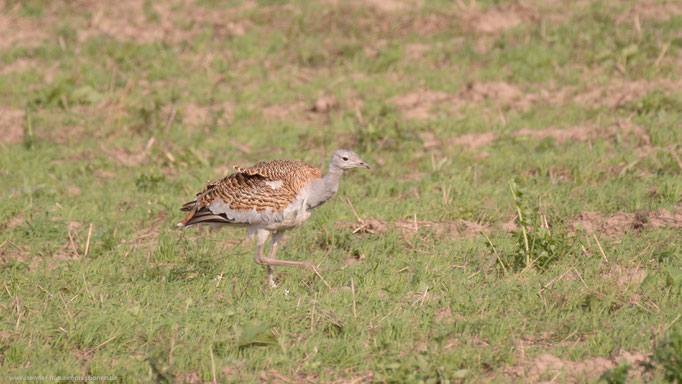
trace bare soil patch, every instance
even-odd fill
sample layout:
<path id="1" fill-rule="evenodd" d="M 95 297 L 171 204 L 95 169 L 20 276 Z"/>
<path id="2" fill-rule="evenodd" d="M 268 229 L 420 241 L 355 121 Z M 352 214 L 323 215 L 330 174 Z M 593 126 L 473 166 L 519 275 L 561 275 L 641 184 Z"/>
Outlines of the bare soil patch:
<path id="1" fill-rule="evenodd" d="M 11 230 L 21 225 L 25 222 L 25 218 L 22 213 L 17 215 L 11 218 L 3 225 L 5 229 L 10 230 Z"/>
<path id="2" fill-rule="evenodd" d="M 312 106 L 311 111 L 318 113 L 327 113 L 334 109 L 339 108 L 339 102 L 337 98 L 333 95 L 326 95 L 317 99 Z"/>
<path id="3" fill-rule="evenodd" d="M 7 75 L 21 73 L 29 70 L 35 68 L 39 68 L 38 60 L 34 59 L 29 59 L 21 58 L 9 64 L 4 66 L 0 67 L 0 75 Z"/>
<path id="4" fill-rule="evenodd" d="M 644 21 L 655 21 L 660 22 L 669 20 L 673 17 L 682 15 L 682 5 L 678 2 L 670 1 L 644 0 L 640 0 L 615 18 L 616 23 L 634 23 L 635 18 L 637 17 Z"/>
<path id="5" fill-rule="evenodd" d="M 174 25 L 173 7 L 170 3 L 160 2 L 151 2 L 147 4 L 149 9 L 145 10 L 145 2 L 134 0 L 122 0 L 114 2 L 86 2 L 82 4 L 92 15 L 86 26 L 78 30 L 78 39 L 82 42 L 88 39 L 102 35 L 118 40 L 129 40 L 141 43 L 151 43 L 161 41 L 172 43 L 178 43 L 189 39 L 197 35 L 199 31 L 195 30 L 184 30 Z"/>
<path id="6" fill-rule="evenodd" d="M 146 160 L 147 156 L 147 151 L 144 150 L 132 151 L 124 149 L 114 148 L 106 148 L 103 146 L 101 146 L 102 151 L 108 156 L 117 162 L 127 167 L 135 167 L 140 165 Z M 100 176 L 104 176 L 103 174 Z"/>
<path id="7" fill-rule="evenodd" d="M 458 146 L 465 148 L 469 150 L 474 150 L 489 145 L 498 139 L 497 135 L 491 132 L 487 132 L 483 133 L 472 133 L 466 134 L 450 139 L 447 143 L 450 148 Z"/>
<path id="8" fill-rule="evenodd" d="M 444 92 L 439 92 L 427 90 L 395 96 L 388 101 L 395 105 L 401 112 L 404 118 L 409 120 L 414 119 L 418 119 L 422 120 L 431 117 L 431 112 L 436 105 L 447 102 L 452 96 Z"/>
<path id="9" fill-rule="evenodd" d="M 431 46 L 427 44 L 417 43 L 412 44 L 405 45 L 404 54 L 406 59 L 411 60 L 417 60 L 421 59 L 431 50 Z"/>
<path id="10" fill-rule="evenodd" d="M 621 266 L 617 264 L 611 263 L 609 271 L 601 275 L 606 279 L 615 281 L 618 286 L 623 289 L 629 286 L 639 286 L 646 277 L 647 275 L 647 271 L 637 267 L 631 267 Z"/>
<path id="11" fill-rule="evenodd" d="M 363 1 L 353 0 L 349 2 L 346 0 L 327 0 L 324 2 L 331 6 L 338 6 L 342 4 L 349 5 L 355 8 L 367 7 L 381 13 L 389 13 L 387 14 L 398 12 L 418 9 L 423 4 L 423 0 L 369 0 Z"/>
<path id="12" fill-rule="evenodd" d="M 304 102 L 294 102 L 296 103 L 284 104 L 278 104 L 262 107 L 263 116 L 267 119 L 274 119 L 281 120 L 291 118 L 306 120 L 310 120 L 314 118 L 316 114 L 311 113 L 312 109 L 310 105 Z"/>
<path id="13" fill-rule="evenodd" d="M 407 10 L 419 8 L 423 1 L 419 0 L 369 0 L 364 3 L 379 11 L 388 13 Z"/>
<path id="14" fill-rule="evenodd" d="M 48 128 L 37 130 L 37 135 L 42 139 L 59 144 L 71 144 L 78 140 L 82 139 L 84 136 L 85 128 L 79 125 L 74 125 L 72 126 L 63 126 Z"/>
<path id="15" fill-rule="evenodd" d="M 631 81 L 615 82 L 600 86 L 598 85 L 584 92 L 576 94 L 572 99 L 575 103 L 591 107 L 602 107 L 615 109 L 645 96 L 650 92 L 655 90 L 664 92 L 668 92 L 682 88 L 682 80 L 675 81 L 665 79 L 654 81 L 641 80 Z"/>
<path id="16" fill-rule="evenodd" d="M 541 130 L 522 129 L 514 133 L 514 136 L 530 136 L 538 139 L 551 138 L 555 140 L 559 145 L 569 141 L 583 142 L 600 138 L 608 140 L 613 138 L 619 133 L 632 135 L 637 141 L 637 145 L 645 147 L 650 147 L 651 141 L 644 128 L 633 124 L 627 121 L 620 121 L 615 124 L 604 126 L 575 126 L 561 129 L 553 128 L 549 128 Z"/>
<path id="17" fill-rule="evenodd" d="M 22 110 L 4 107 L 0 107 L 0 144 L 5 143 L 13 144 L 21 142 L 24 136 L 24 118 L 25 112 Z"/>
<path id="18" fill-rule="evenodd" d="M 225 102 L 218 104 L 204 106 L 192 103 L 181 106 L 164 106 L 162 113 L 165 119 L 174 118 L 173 114 L 180 114 L 182 117 L 182 123 L 192 130 L 209 125 L 214 122 L 214 117 L 216 125 L 225 125 L 229 124 L 233 121 L 235 105 L 230 102 Z"/>
<path id="19" fill-rule="evenodd" d="M 667 228 L 674 229 L 682 229 L 682 207 L 678 205 L 673 212 L 662 209 L 651 212 L 644 212 L 632 213 L 618 212 L 608 215 L 603 215 L 599 213 L 583 211 L 573 221 L 570 227 L 572 231 L 583 230 L 589 233 L 597 233 L 611 237 L 622 236 L 630 232 L 639 231 L 646 229 Z"/>
<path id="20" fill-rule="evenodd" d="M 528 382 L 538 382 L 543 375 L 553 377 L 560 374 L 561 381 L 574 382 L 580 382 L 585 379 L 592 380 L 599 378 L 603 372 L 615 368 L 620 362 L 625 361 L 634 367 L 638 367 L 640 363 L 648 361 L 648 357 L 645 353 L 639 352 L 630 353 L 622 351 L 619 355 L 608 358 L 597 357 L 580 361 L 573 361 L 561 359 L 551 354 L 543 354 L 526 364 L 508 369 L 507 372 L 512 376 L 522 378 Z M 642 375 L 643 369 L 637 369 L 630 374 L 637 376 Z"/>
<path id="21" fill-rule="evenodd" d="M 417 234 L 433 233 L 436 237 L 474 237 L 482 232 L 489 233 L 490 229 L 484 224 L 463 220 L 447 222 L 417 221 L 403 220 L 388 222 L 376 219 L 364 219 L 360 224 L 359 222 L 351 223 L 341 222 L 337 224 L 338 227 L 351 230 L 354 233 L 380 235 L 388 231 L 397 231 L 403 238 L 407 238 Z"/>
<path id="22" fill-rule="evenodd" d="M 117 40 L 127 40 L 142 43 L 165 42 L 175 44 L 195 39 L 206 27 L 210 28 L 213 34 L 222 38 L 244 35 L 250 26 L 247 20 L 239 16 L 242 11 L 253 7 L 253 3 L 247 2 L 240 7 L 216 9 L 198 6 L 192 0 L 183 0 L 179 2 L 148 2 L 133 0 L 123 0 L 115 2 L 82 2 L 78 7 L 85 8 L 92 16 L 85 26 L 78 31 L 78 39 L 82 42 L 90 38 L 104 35 Z"/>
<path id="23" fill-rule="evenodd" d="M 471 104 L 479 104 L 492 101 L 497 107 L 509 108 L 526 112 L 539 98 L 537 95 L 525 94 L 515 86 L 502 81 L 493 81 L 467 84 L 455 94 L 450 94 L 443 92 L 426 90 L 395 96 L 388 101 L 399 109 L 405 119 L 427 119 L 433 116 L 433 111 L 437 108 L 453 111 Z"/>
<path id="24" fill-rule="evenodd" d="M 17 15 L 17 7 L 10 6 L 6 1 L 0 0 L 0 49 L 5 49 L 14 46 L 19 46 L 25 48 L 34 48 L 39 46 L 52 37 L 47 28 L 50 25 L 54 25 L 54 17 L 50 16 L 46 16 L 39 18 L 24 18 Z M 45 10 L 45 13 L 51 14 L 53 12 Z"/>
<path id="25" fill-rule="evenodd" d="M 508 3 L 484 12 L 474 7 L 464 8 L 460 18 L 474 31 L 478 33 L 491 34 L 499 33 L 515 27 L 525 22 L 533 21 L 538 19 L 540 15 L 534 8 L 520 4 Z"/>

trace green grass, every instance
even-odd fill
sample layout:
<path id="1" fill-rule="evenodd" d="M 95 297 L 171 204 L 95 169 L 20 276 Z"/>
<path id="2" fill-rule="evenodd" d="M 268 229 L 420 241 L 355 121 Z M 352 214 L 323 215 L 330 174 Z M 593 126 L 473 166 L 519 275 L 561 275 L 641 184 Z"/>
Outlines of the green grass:
<path id="1" fill-rule="evenodd" d="M 211 382 L 247 382 L 274 380 L 334 382 L 508 382 L 545 380 L 595 382 L 603 372 L 584 377 L 566 367 L 600 357 L 614 360 L 602 379 L 609 382 L 664 381 L 679 378 L 682 239 L 674 226 L 631 228 L 624 234 L 591 236 L 571 226 L 581 211 L 604 215 L 681 210 L 682 170 L 672 153 L 680 154 L 682 92 L 668 84 L 679 83 L 681 15 L 641 17 L 641 36 L 627 13 L 637 2 L 602 2 L 586 5 L 530 3 L 540 12 L 509 29 L 489 34 L 476 33 L 465 13 L 449 2 L 434 1 L 392 12 L 342 3 L 336 7 L 299 1 L 259 1 L 252 7 L 205 0 L 189 9 L 179 3 L 166 9 L 147 1 L 139 9 L 151 30 L 170 18 L 178 30 L 197 32 L 187 40 L 140 43 L 97 32 L 81 38 L 97 11 L 62 2 L 12 2 L 2 11 L 24 25 L 38 20 L 49 38 L 11 44 L 0 50 L 0 110 L 25 111 L 19 122 L 0 116 L 0 130 L 19 129 L 24 139 L 0 142 L 0 376 L 117 376 L 120 382 Z M 330 152 L 343 146 L 358 152 L 373 168 L 347 173 L 336 198 L 315 211 L 307 225 L 293 232 L 277 257 L 314 262 L 330 287 L 309 271 L 276 268 L 280 288 L 269 289 L 264 269 L 253 262 L 252 243 L 240 243 L 244 230 L 214 232 L 175 230 L 180 205 L 235 164 L 245 166 L 264 159 L 294 158 L 325 167 Z M 450 106 L 435 105 L 430 120 L 407 120 L 391 98 L 424 89 L 458 95 L 468 84 L 503 81 L 525 94 L 567 95 L 564 101 L 538 99 L 524 109 L 491 97 Z M 352 233 L 360 224 L 339 197 L 348 197 L 361 218 L 386 221 L 479 222 L 486 232 L 459 235 L 422 228 L 418 234 L 388 226 L 384 233 Z M 619 129 L 612 135 L 565 141 L 516 135 L 521 129 L 605 128 L 616 125 L 641 127 L 640 133 Z M 574 96 L 612 85 L 657 84 L 642 91 L 621 91 L 631 97 L 615 107 L 605 102 L 582 103 Z M 498 136 L 491 144 L 472 150 L 447 144 L 456 136 L 485 132 Z M 531 373 L 535 359 L 547 353 L 566 361 L 565 370 Z M 326 115 L 308 110 L 321 95 L 335 95 L 340 105 Z M 635 364 L 617 366 L 624 352 L 643 354 L 648 371 Z M 477 1 L 482 9 L 511 9 L 505 1 Z M 520 210 L 524 218 L 511 233 L 501 229 Z M 421 56 L 408 56 L 410 44 L 429 46 Z M 25 61 L 31 66 L 5 73 L 1 68 Z M 193 8 L 220 16 L 203 22 Z M 508 189 L 512 179 L 521 199 Z"/>

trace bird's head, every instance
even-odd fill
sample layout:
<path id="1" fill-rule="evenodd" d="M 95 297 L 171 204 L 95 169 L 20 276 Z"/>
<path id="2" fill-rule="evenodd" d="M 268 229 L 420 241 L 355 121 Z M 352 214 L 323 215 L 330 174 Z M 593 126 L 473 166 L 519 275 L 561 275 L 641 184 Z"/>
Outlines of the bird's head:
<path id="1" fill-rule="evenodd" d="M 369 165 L 362 160 L 357 154 L 349 150 L 340 149 L 333 153 L 331 161 L 330 166 L 338 168 L 345 170 L 356 168 L 369 168 Z"/>

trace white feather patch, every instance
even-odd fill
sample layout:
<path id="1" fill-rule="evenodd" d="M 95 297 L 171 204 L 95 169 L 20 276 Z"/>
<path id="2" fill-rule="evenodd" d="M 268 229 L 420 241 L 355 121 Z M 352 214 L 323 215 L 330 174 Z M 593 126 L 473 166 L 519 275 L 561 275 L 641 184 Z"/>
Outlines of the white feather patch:
<path id="1" fill-rule="evenodd" d="M 283 186 L 283 181 L 279 180 L 276 181 L 266 181 L 265 183 L 271 188 L 275 190 Z"/>

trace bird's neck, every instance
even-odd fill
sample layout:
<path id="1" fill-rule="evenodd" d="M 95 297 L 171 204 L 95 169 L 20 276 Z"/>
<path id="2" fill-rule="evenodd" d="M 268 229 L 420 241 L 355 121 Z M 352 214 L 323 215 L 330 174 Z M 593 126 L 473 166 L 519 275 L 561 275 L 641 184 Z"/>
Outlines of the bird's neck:
<path id="1" fill-rule="evenodd" d="M 308 200 L 308 208 L 311 209 L 323 204 L 334 196 L 338 189 L 338 185 L 344 170 L 330 165 L 328 172 L 324 177 L 313 182 Z"/>

